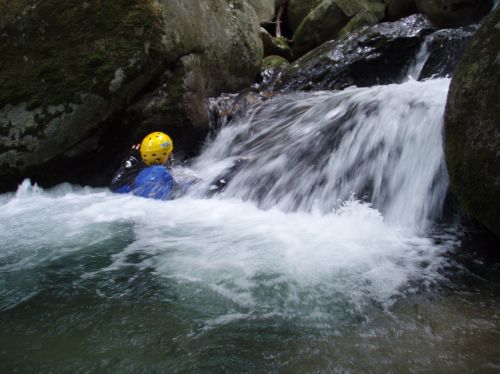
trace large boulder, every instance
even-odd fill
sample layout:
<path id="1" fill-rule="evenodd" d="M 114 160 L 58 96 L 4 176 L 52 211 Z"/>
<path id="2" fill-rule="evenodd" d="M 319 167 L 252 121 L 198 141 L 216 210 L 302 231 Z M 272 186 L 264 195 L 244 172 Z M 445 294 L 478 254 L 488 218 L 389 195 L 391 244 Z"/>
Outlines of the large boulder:
<path id="1" fill-rule="evenodd" d="M 259 72 L 262 56 L 262 44 L 259 34 L 259 20 L 253 7 L 245 0 L 211 0 L 189 1 L 175 0 L 61 1 L 51 0 L 20 0 L 0 3 L 0 138 L 0 190 L 12 189 L 21 178 L 29 177 L 46 184 L 67 181 L 102 185 L 115 165 L 108 161 L 136 136 L 151 128 L 176 133 L 174 141 L 183 137 L 179 144 L 191 149 L 199 143 L 202 133 L 207 131 L 206 98 L 224 91 L 236 90 L 251 83 Z M 136 116 L 137 121 L 128 121 L 126 109 L 135 106 L 141 115 Z M 152 121 L 147 117 L 154 113 Z"/>
<path id="2" fill-rule="evenodd" d="M 435 25 L 442 28 L 447 27 L 454 27 L 465 26 L 479 21 L 490 11 L 493 5 L 493 0 L 415 0 L 418 11 L 428 16 Z"/>
<path id="3" fill-rule="evenodd" d="M 302 21 L 294 33 L 293 38 L 293 51 L 296 56 L 301 56 L 306 52 L 329 40 L 334 39 L 343 34 L 367 25 L 373 25 L 382 20 L 385 16 L 385 5 L 377 0 L 323 0 L 320 4 L 311 11 Z"/>
<path id="4" fill-rule="evenodd" d="M 392 83 L 400 81 L 404 76 L 426 36 L 435 30 L 430 23 L 423 15 L 414 15 L 398 21 L 382 23 L 352 32 L 338 39 L 327 42 L 306 54 L 288 67 L 275 79 L 266 84 L 263 89 L 286 92 L 334 89 L 342 89 L 352 85 L 363 86 Z"/>
<path id="5" fill-rule="evenodd" d="M 498 92 L 500 84 L 500 9 L 496 9 L 473 37 L 458 65 L 451 83 L 445 115 L 445 146 L 446 160 L 451 183 L 451 189 L 467 212 L 495 233 L 500 236 L 500 102 Z"/>
<path id="6" fill-rule="evenodd" d="M 426 60 L 418 77 L 413 77 L 422 80 L 431 78 L 451 76 L 454 71 L 465 48 L 468 44 L 472 36 L 477 30 L 477 25 L 472 25 L 467 27 L 439 30 L 427 37 L 424 46 L 425 52 L 429 55 Z"/>
<path id="7" fill-rule="evenodd" d="M 248 0 L 250 4 L 254 9 L 258 17 L 260 23 L 264 23 L 272 21 L 274 17 L 276 4 L 275 0 Z"/>
<path id="8" fill-rule="evenodd" d="M 324 0 L 290 0 L 287 9 L 287 20 L 290 27 L 292 31 L 296 31 L 306 16 Z"/>

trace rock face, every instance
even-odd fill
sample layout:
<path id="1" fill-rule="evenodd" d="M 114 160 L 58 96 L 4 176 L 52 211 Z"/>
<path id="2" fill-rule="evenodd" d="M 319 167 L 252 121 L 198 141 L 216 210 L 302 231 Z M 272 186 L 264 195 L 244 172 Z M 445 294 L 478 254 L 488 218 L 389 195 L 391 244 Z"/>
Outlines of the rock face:
<path id="1" fill-rule="evenodd" d="M 319 45 L 329 40 L 334 39 L 343 34 L 359 28 L 366 25 L 373 25 L 382 20 L 385 16 L 385 5 L 377 0 L 323 0 L 320 4 L 313 9 L 302 21 L 295 31 L 293 37 L 294 44 L 293 49 L 295 55 L 299 56 Z"/>
<path id="2" fill-rule="evenodd" d="M 276 0 L 248 0 L 251 6 L 254 8 L 257 15 L 260 23 L 269 22 L 273 20 L 275 14 Z"/>
<path id="3" fill-rule="evenodd" d="M 477 22 L 489 12 L 493 5 L 493 0 L 415 0 L 418 11 L 428 16 L 435 25 L 439 27 L 454 27 L 465 26 Z"/>
<path id="4" fill-rule="evenodd" d="M 253 7 L 245 0 L 216 0 L 184 1 L 178 0 L 59 1 L 18 0 L 0 3 L 0 140 L 0 190 L 12 189 L 23 177 L 31 177 L 47 185 L 63 181 L 104 185 L 109 174 L 116 166 L 109 160 L 150 129 L 168 131 L 178 145 L 193 149 L 207 130 L 206 97 L 225 91 L 236 90 L 251 83 L 259 71 L 262 57 L 262 44 L 259 34 L 259 20 Z M 128 107 L 131 112 L 128 118 L 125 111 Z"/>
<path id="5" fill-rule="evenodd" d="M 290 0 L 288 5 L 287 12 L 287 18 L 290 28 L 294 31 L 296 30 L 307 15 L 323 1 L 321 0 Z"/>
<path id="6" fill-rule="evenodd" d="M 498 94 L 500 83 L 500 9 L 496 8 L 472 39 L 457 67 L 450 88 L 445 116 L 445 150 L 452 191 L 469 214 L 495 233 L 500 236 L 500 102 Z"/>
<path id="7" fill-rule="evenodd" d="M 342 89 L 352 85 L 363 86 L 392 83 L 400 81 L 404 76 L 426 35 L 430 34 L 434 29 L 428 20 L 420 15 L 414 15 L 399 21 L 383 23 L 352 32 L 337 40 L 327 42 L 297 60 L 283 71 L 278 78 L 267 85 L 266 89 L 287 92 L 332 89 Z"/>
<path id="8" fill-rule="evenodd" d="M 415 0 L 383 0 L 386 5 L 386 15 L 389 20 L 396 20 L 408 16 L 417 12 L 416 6 L 415 4 Z"/>
<path id="9" fill-rule="evenodd" d="M 477 26 L 469 26 L 467 27 L 452 29 L 446 29 L 440 30 L 428 36 L 425 42 L 425 47 L 429 55 L 423 66 L 418 79 L 422 80 L 434 77 L 440 77 L 451 76 L 457 65 L 460 57 L 471 38 L 477 30 Z"/>

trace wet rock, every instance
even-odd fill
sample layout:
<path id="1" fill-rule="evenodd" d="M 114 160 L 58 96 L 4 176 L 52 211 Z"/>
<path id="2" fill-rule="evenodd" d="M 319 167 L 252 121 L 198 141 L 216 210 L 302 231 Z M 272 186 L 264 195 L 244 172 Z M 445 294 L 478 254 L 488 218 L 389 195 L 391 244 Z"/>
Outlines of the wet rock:
<path id="1" fill-rule="evenodd" d="M 105 180 L 98 176 L 112 169 L 117 165 L 103 164 L 102 160 L 110 160 L 117 151 L 128 148 L 131 134 L 150 123 L 162 124 L 157 130 L 169 131 L 177 110 L 184 120 L 177 125 L 187 132 L 203 128 L 208 132 L 208 120 L 201 107 L 206 108 L 206 98 L 224 91 L 236 90 L 251 83 L 259 73 L 262 56 L 262 46 L 257 15 L 252 7 L 245 1 L 208 0 L 193 2 L 159 0 L 108 2 L 90 0 L 83 3 L 73 0 L 68 2 L 20 0 L 1 4 L 0 23 L 0 136 L 0 190 L 12 189 L 23 177 L 31 177 L 45 185 L 64 181 L 95 184 Z M 181 99 L 162 111 L 171 113 L 162 122 L 156 120 L 157 111 L 142 111 L 143 115 L 154 113 L 153 120 L 140 115 L 141 122 L 123 126 L 125 110 L 135 104 L 156 106 L 157 96 L 147 96 L 157 89 L 162 74 L 179 75 L 171 79 L 168 96 Z M 197 146 L 199 135 L 183 137 L 194 140 L 185 146 L 191 149 Z M 153 103 L 144 104 L 150 97 Z"/>
<path id="2" fill-rule="evenodd" d="M 493 0 L 415 0 L 418 11 L 428 16 L 435 25 L 442 28 L 449 27 L 454 27 L 465 26 L 480 21 L 491 9 L 493 5 Z"/>
<path id="3" fill-rule="evenodd" d="M 440 77 L 451 76 L 465 48 L 468 44 L 472 36 L 477 30 L 477 26 L 469 26 L 464 28 L 439 30 L 428 37 L 425 42 L 425 46 L 429 55 L 418 78 L 420 80 L 427 79 L 433 77 Z"/>
<path id="4" fill-rule="evenodd" d="M 235 119 L 243 118 L 258 107 L 262 103 L 272 98 L 276 94 L 269 92 L 260 92 L 257 90 L 252 88 L 241 92 L 237 94 L 224 94 L 209 100 L 210 128 L 215 132 L 221 128 L 230 124 Z"/>
<path id="5" fill-rule="evenodd" d="M 352 32 L 339 39 L 325 43 L 302 57 L 286 68 L 278 78 L 267 85 L 266 89 L 282 91 L 286 92 L 331 89 L 342 89 L 351 85 L 364 86 L 397 82 L 403 77 L 425 37 L 434 30 L 429 21 L 421 15 L 414 15 L 398 21 L 383 23 Z"/>
<path id="6" fill-rule="evenodd" d="M 500 104 L 498 98 L 498 88 L 500 84 L 500 9 L 497 8 L 488 18 L 471 40 L 460 60 L 451 83 L 445 115 L 445 151 L 451 189 L 467 212 L 493 232 L 500 236 Z"/>
<path id="7" fill-rule="evenodd" d="M 338 36 L 366 25 L 372 25 L 383 19 L 385 15 L 385 5 L 376 0 L 324 0 L 306 16 L 298 27 L 293 36 L 293 51 L 296 56 L 301 56 L 306 52 L 329 40 L 334 39 Z"/>

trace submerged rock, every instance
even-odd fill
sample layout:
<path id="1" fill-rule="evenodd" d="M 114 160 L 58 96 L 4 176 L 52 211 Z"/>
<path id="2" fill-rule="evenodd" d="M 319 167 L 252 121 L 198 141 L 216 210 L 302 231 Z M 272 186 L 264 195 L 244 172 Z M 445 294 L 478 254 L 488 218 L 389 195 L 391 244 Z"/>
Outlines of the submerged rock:
<path id="1" fill-rule="evenodd" d="M 458 65 L 451 83 L 445 115 L 445 153 L 452 191 L 469 214 L 495 233 L 500 236 L 500 104 L 498 93 L 500 82 L 500 9 L 496 9 L 489 17 L 474 36 L 465 51 Z"/>
<path id="2" fill-rule="evenodd" d="M 208 129 L 207 115 L 201 115 L 206 98 L 224 91 L 236 90 L 251 83 L 259 72 L 262 55 L 262 44 L 259 34 L 259 21 L 254 9 L 245 1 L 207 0 L 193 2 L 158 0 L 84 1 L 21 0 L 0 5 L 0 124 L 0 190 L 12 189 L 21 178 L 30 177 L 46 185 L 66 181 L 81 183 L 102 184 L 107 180 L 103 176 L 116 166 L 109 162 L 117 152 L 124 151 L 141 131 L 154 123 L 155 129 L 172 133 L 175 142 L 183 133 L 185 146 L 191 150 L 199 143 L 200 133 Z M 125 110 L 133 105 L 146 107 L 159 105 L 155 91 L 162 91 L 162 110 L 142 110 L 133 122 L 124 118 Z M 153 112 L 153 119 L 146 117 Z"/>
<path id="3" fill-rule="evenodd" d="M 364 86 L 379 84 L 393 83 L 401 79 L 409 66 L 425 37 L 434 30 L 429 21 L 421 15 L 414 15 L 399 21 L 390 23 L 383 23 L 355 31 L 339 39 L 325 43 L 294 62 L 275 80 L 270 82 L 265 88 L 287 92 L 332 89 L 342 89 L 351 85 Z"/>

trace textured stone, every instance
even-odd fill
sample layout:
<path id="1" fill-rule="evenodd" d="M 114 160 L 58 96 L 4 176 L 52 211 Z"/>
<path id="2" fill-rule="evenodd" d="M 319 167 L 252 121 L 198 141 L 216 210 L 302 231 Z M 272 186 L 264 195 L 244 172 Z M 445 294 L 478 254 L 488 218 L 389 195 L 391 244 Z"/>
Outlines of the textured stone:
<path id="1" fill-rule="evenodd" d="M 399 82 L 403 77 L 424 40 L 434 29 L 429 21 L 423 15 L 414 15 L 395 22 L 382 23 L 349 33 L 338 39 L 327 42 L 316 48 L 294 62 L 284 70 L 282 74 L 273 81 L 267 83 L 266 89 L 287 92 L 333 89 L 342 89 L 353 85 L 366 86 Z"/>
<path id="2" fill-rule="evenodd" d="M 384 18 L 385 14 L 385 5 L 377 0 L 324 0 L 306 16 L 298 27 L 293 36 L 293 50 L 295 56 L 299 56 L 329 40 L 334 39 L 343 34 L 364 26 L 375 24 Z"/>
<path id="3" fill-rule="evenodd" d="M 239 89 L 251 83 L 259 73 L 262 56 L 262 43 L 259 33 L 259 20 L 253 7 L 245 0 L 204 0 L 200 1 L 168 0 L 69 1 L 43 0 L 15 0 L 0 3 L 0 125 L 0 190 L 10 189 L 25 176 L 47 185 L 63 181 L 104 185 L 106 176 L 117 165 L 103 164 L 102 160 L 113 160 L 114 155 L 128 148 L 131 138 L 144 135 L 137 129 L 146 129 L 150 125 L 161 126 L 155 130 L 174 131 L 189 153 L 200 143 L 201 134 L 209 129 L 205 103 L 208 96 Z M 167 76 L 161 111 L 143 110 L 137 121 L 128 120 L 126 110 L 138 103 L 146 107 L 154 106 L 157 98 L 153 93 L 161 90 L 161 76 Z M 148 118 L 147 113 L 154 113 L 153 118 Z M 154 101 L 148 104 L 146 97 Z"/>
<path id="4" fill-rule="evenodd" d="M 465 51 L 458 65 L 451 83 L 445 115 L 445 146 L 446 160 L 451 183 L 451 189 L 464 209 L 473 217 L 500 236 L 500 102 L 498 92 L 500 84 L 500 9 L 496 8 L 472 39 Z"/>
<path id="5" fill-rule="evenodd" d="M 287 11 L 287 19 L 290 27 L 292 31 L 296 31 L 299 26 L 307 15 L 323 1 L 321 0 L 290 0 Z"/>

